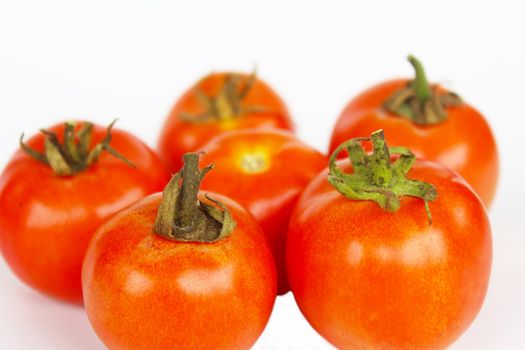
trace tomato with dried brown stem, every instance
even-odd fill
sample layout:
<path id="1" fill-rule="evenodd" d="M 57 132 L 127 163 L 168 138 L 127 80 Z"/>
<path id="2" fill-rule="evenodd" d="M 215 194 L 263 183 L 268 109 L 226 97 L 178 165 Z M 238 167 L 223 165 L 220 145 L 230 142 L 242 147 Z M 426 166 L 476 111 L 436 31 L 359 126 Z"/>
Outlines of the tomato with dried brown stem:
<path id="1" fill-rule="evenodd" d="M 112 128 L 112 123 L 108 129 L 86 122 L 68 122 L 53 126 L 30 138 L 14 155 L 6 166 L 0 178 L 0 249 L 9 266 L 20 279 L 40 292 L 69 302 L 82 303 L 80 275 L 82 261 L 89 241 L 99 225 L 117 211 L 149 194 L 161 190 L 168 180 L 168 174 L 158 158 L 145 144 L 127 132 Z"/>
<path id="2" fill-rule="evenodd" d="M 184 167 L 175 175 L 162 194 L 154 194 L 119 213 L 98 229 L 85 256 L 82 276 L 86 311 L 97 334 L 110 349 L 147 349 L 151 350 L 178 349 L 182 350 L 235 349 L 249 349 L 263 330 L 269 318 L 276 296 L 276 273 L 272 256 L 260 228 L 251 215 L 239 205 L 226 197 L 216 194 L 199 192 L 199 183 L 211 167 L 198 169 L 198 154 L 187 153 L 184 158 Z"/>
<path id="3" fill-rule="evenodd" d="M 176 103 L 163 126 L 158 146 L 160 156 L 172 172 L 176 172 L 180 168 L 183 154 L 196 151 L 214 137 L 226 131 L 243 129 L 262 128 L 275 128 L 293 131 L 293 125 L 287 108 L 281 98 L 274 92 L 270 86 L 256 76 L 255 72 L 250 75 L 239 73 L 222 72 L 224 73 L 213 73 L 203 78 L 184 94 Z"/>

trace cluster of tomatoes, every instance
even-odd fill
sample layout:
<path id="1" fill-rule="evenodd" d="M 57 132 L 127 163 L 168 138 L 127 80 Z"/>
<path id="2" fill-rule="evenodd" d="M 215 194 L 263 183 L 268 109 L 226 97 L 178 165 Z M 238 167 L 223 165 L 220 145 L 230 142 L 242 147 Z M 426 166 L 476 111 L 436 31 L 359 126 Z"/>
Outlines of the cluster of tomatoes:
<path id="1" fill-rule="evenodd" d="M 329 158 L 294 137 L 293 124 L 284 103 L 272 89 L 253 74 L 216 73 L 203 78 L 177 101 L 162 130 L 157 154 L 134 136 L 112 126 L 105 128 L 83 121 L 57 124 L 21 143 L 0 177 L 0 248 L 5 259 L 18 278 L 42 293 L 69 302 L 83 304 L 95 331 L 109 349 L 246 349 L 252 346 L 267 325 L 276 297 L 291 290 L 302 313 L 319 334 L 340 349 L 436 349 L 448 347 L 471 324 L 482 304 L 489 280 L 492 252 L 490 227 L 486 211 L 492 199 L 497 182 L 498 162 L 494 138 L 483 116 L 458 96 L 437 85 L 429 84 L 419 60 L 408 57 L 416 72 L 414 79 L 386 81 L 363 92 L 347 105 L 334 128 Z"/>

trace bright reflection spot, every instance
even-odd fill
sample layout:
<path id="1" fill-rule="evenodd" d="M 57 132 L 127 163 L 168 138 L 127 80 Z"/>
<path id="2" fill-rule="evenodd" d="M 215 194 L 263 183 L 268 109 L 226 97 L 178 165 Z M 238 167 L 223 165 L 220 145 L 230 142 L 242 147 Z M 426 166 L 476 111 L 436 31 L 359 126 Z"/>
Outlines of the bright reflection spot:
<path id="1" fill-rule="evenodd" d="M 362 244 L 356 241 L 352 241 L 349 246 L 347 252 L 347 258 L 350 265 L 355 266 L 359 264 L 360 263 L 363 256 L 363 248 Z"/>
<path id="2" fill-rule="evenodd" d="M 126 280 L 125 287 L 126 291 L 131 294 L 138 295 L 145 294 L 152 287 L 153 283 L 151 279 L 146 275 L 138 271 L 132 271 L 128 273 Z"/>
<path id="3" fill-rule="evenodd" d="M 52 227 L 58 224 L 59 225 L 65 222 L 73 222 L 81 220 L 86 214 L 85 208 L 72 204 L 71 206 L 63 208 L 48 206 L 41 203 L 35 202 L 28 212 L 27 225 L 30 228 L 35 228 Z"/>
<path id="4" fill-rule="evenodd" d="M 73 202 L 66 206 L 61 208 L 59 204 L 55 206 L 38 202 L 34 202 L 28 213 L 27 223 L 28 227 L 52 227 L 56 225 L 60 225 L 66 222 L 75 222 L 82 221 L 86 216 L 93 214 L 81 205 L 77 205 Z M 130 189 L 130 190 L 106 204 L 102 204 L 97 207 L 95 213 L 99 218 L 103 218 L 114 213 L 131 204 L 137 200 L 144 197 L 145 194 L 141 188 Z M 64 200 L 56 203 L 62 204 Z"/>
<path id="5" fill-rule="evenodd" d="M 402 246 L 396 247 L 381 245 L 374 249 L 373 253 L 374 257 L 384 263 L 389 263 L 393 261 L 397 261 L 405 265 L 418 266 L 428 264 L 437 264 L 442 262 L 446 257 L 446 249 L 441 230 L 431 229 L 408 239 Z"/>
<path id="6" fill-rule="evenodd" d="M 465 206 L 459 205 L 454 209 L 453 214 L 455 218 L 455 222 L 462 226 L 466 225 L 467 223 L 467 215 Z"/>
<path id="7" fill-rule="evenodd" d="M 464 164 L 464 160 L 468 154 L 468 147 L 464 144 L 459 144 L 449 149 L 438 157 L 437 162 L 444 164 L 453 169 L 458 169 Z"/>
<path id="8" fill-rule="evenodd" d="M 396 253 L 393 249 L 386 246 L 379 246 L 376 250 L 375 252 L 377 257 L 384 262 L 387 262 L 394 258 Z"/>
<path id="9" fill-rule="evenodd" d="M 189 294 L 206 295 L 210 293 L 222 293 L 226 292 L 231 288 L 233 277 L 233 266 L 225 266 L 214 269 L 208 269 L 204 268 L 191 270 L 184 273 L 179 277 L 177 281 L 179 285 L 185 292 Z"/>
<path id="10" fill-rule="evenodd" d="M 432 228 L 431 230 L 418 234 L 407 241 L 400 249 L 400 258 L 405 264 L 415 266 L 430 263 L 438 263 L 445 259 L 446 251 L 442 233 L 441 231 Z"/>
<path id="11" fill-rule="evenodd" d="M 180 144 L 192 145 L 195 146 L 195 136 L 191 133 L 187 132 L 189 133 L 179 133 L 182 134 L 177 137 L 179 137 L 183 140 L 180 141 Z"/>

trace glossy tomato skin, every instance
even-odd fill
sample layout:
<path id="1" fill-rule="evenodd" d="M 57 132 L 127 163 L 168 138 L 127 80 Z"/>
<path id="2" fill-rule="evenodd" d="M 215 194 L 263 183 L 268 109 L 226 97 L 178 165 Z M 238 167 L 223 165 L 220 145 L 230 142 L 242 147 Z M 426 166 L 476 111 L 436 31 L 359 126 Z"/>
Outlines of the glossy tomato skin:
<path id="1" fill-rule="evenodd" d="M 168 180 L 167 172 L 157 156 L 142 142 L 129 133 L 113 128 L 111 146 L 122 154 L 137 167 L 133 168 L 104 151 L 97 162 L 84 171 L 69 177 L 59 177 L 54 174 L 51 168 L 35 160 L 19 149 L 7 164 L 0 178 L 0 247 L 5 260 L 18 277 L 33 288 L 50 296 L 74 303 L 82 303 L 80 277 L 82 260 L 89 241 L 98 226 L 115 212 L 151 193 L 161 190 Z M 39 151 L 43 150 L 44 137 L 39 133 L 27 141 L 27 145 Z M 94 126 L 92 138 L 92 146 L 102 140 L 106 133 L 106 128 Z M 58 133 L 59 139 L 62 140 L 63 123 L 47 129 Z"/>
<path id="2" fill-rule="evenodd" d="M 389 140 L 389 144 L 393 146 L 403 145 L 411 149 L 417 157 L 441 163 L 458 172 L 474 189 L 480 196 L 485 204 L 489 206 L 494 196 L 498 180 L 499 162 L 496 144 L 493 133 L 484 117 L 474 108 L 465 102 L 460 106 L 447 108 L 448 118 L 444 121 L 434 125 L 420 126 L 405 118 L 397 116 L 388 112 L 382 108 L 382 104 L 397 90 L 406 86 L 408 80 L 393 80 L 375 86 L 367 90 L 358 96 L 347 105 L 337 122 L 332 135 L 330 146 L 331 153 L 341 143 L 351 138 L 367 135 L 376 130 L 383 129 Z"/>
<path id="3" fill-rule="evenodd" d="M 91 242 L 85 258 L 82 275 L 86 310 L 93 327 L 108 349 L 147 349 L 151 350 L 178 349 L 249 349 L 262 332 L 270 316 L 276 296 L 276 273 L 272 256 L 263 235 L 253 217 L 237 204 L 226 197 L 210 193 L 211 198 L 222 202 L 230 211 L 236 223 L 234 231 L 223 240 L 210 243 L 180 242 L 166 239 L 153 232 L 153 225 L 161 197 L 161 193 L 150 196 L 121 212 L 100 228 Z M 204 201 L 204 195 L 200 192 L 200 199 Z"/>
<path id="4" fill-rule="evenodd" d="M 386 212 L 373 202 L 350 200 L 338 193 L 326 180 L 327 171 L 321 174 L 305 189 L 291 220 L 286 250 L 287 266 L 290 285 L 300 309 L 314 328 L 332 344 L 341 349 L 444 349 L 457 339 L 475 318 L 482 304 L 487 289 L 491 267 L 492 247 L 489 223 L 484 207 L 479 198 L 457 174 L 435 163 L 418 160 L 408 177 L 432 183 L 438 191 L 438 198 L 430 204 L 433 221 L 430 226 L 421 199 L 402 197 L 400 210 L 395 213 Z"/>
<path id="5" fill-rule="evenodd" d="M 202 182 L 201 188 L 223 194 L 235 200 L 251 212 L 261 226 L 272 248 L 278 272 L 278 294 L 284 294 L 289 290 L 284 263 L 284 254 L 287 228 L 293 209 L 302 190 L 327 164 L 326 157 L 297 139 L 291 133 L 275 130 L 243 130 L 224 134 L 211 141 L 201 149 L 205 152 L 201 158 L 201 165 L 215 164 L 214 170 L 209 172 Z M 259 165 L 255 160 L 255 168 L 247 169 L 243 163 L 247 159 L 252 161 L 259 156 L 261 161 Z M 258 165 L 262 169 L 255 169 Z"/>
<path id="6" fill-rule="evenodd" d="M 182 165 L 182 157 L 185 153 L 195 151 L 199 149 L 212 138 L 226 131 L 242 129 L 261 128 L 275 128 L 293 131 L 294 127 L 287 108 L 281 98 L 264 81 L 257 79 L 242 103 L 247 106 L 252 106 L 264 109 L 266 111 L 250 112 L 228 121 L 210 121 L 194 123 L 186 121 L 180 118 L 182 113 L 188 113 L 192 115 L 197 115 L 203 112 L 194 89 L 200 88 L 207 96 L 215 96 L 221 87 L 228 73 L 222 73 L 213 73 L 200 81 L 185 93 L 177 102 L 171 111 L 163 127 L 159 141 L 158 149 L 161 158 L 172 172 L 177 172 Z M 249 78 L 248 74 L 234 73 L 240 75 L 244 81 Z"/>

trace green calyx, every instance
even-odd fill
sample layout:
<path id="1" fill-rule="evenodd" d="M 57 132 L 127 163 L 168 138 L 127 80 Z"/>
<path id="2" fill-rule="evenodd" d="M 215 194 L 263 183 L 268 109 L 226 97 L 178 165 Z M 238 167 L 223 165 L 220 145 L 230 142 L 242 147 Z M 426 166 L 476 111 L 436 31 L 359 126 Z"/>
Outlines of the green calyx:
<path id="1" fill-rule="evenodd" d="M 410 196 L 420 198 L 424 201 L 426 212 L 431 225 L 432 219 L 429 203 L 437 198 L 437 191 L 432 184 L 408 178 L 406 176 L 415 161 L 415 155 L 406 147 L 388 147 L 385 140 L 383 131 L 379 130 L 371 134 L 371 138 L 354 138 L 343 143 L 330 155 L 328 182 L 339 192 L 351 200 L 370 200 L 375 202 L 382 208 L 390 212 L 396 212 L 400 206 L 400 196 Z M 345 173 L 338 167 L 336 162 L 338 154 L 346 149 L 353 167 L 353 173 Z M 367 154 L 360 143 L 365 141 L 371 141 L 373 146 L 373 153 Z M 399 158 L 392 162 L 390 154 L 398 154 Z"/>
<path id="2" fill-rule="evenodd" d="M 410 81 L 405 88 L 395 91 L 389 99 L 385 102 L 383 106 L 387 111 L 406 118 L 419 125 L 430 125 L 439 123 L 443 121 L 447 118 L 447 108 L 461 105 L 463 103 L 461 99 L 457 94 L 447 91 L 438 91 L 437 85 L 431 86 L 428 82 L 424 69 L 420 61 L 413 56 L 409 54 L 408 59 L 415 71 L 415 76 L 414 80 Z"/>
<path id="3" fill-rule="evenodd" d="M 212 164 L 199 170 L 199 153 L 185 153 L 184 158 L 184 164 L 182 169 L 174 175 L 163 191 L 163 196 L 154 225 L 154 232 L 168 239 L 188 242 L 214 242 L 225 238 L 234 230 L 236 223 L 228 210 L 222 203 L 212 199 L 206 194 L 206 198 L 216 205 L 207 204 L 198 200 L 198 195 L 200 184 L 206 173 L 212 169 Z"/>
<path id="4" fill-rule="evenodd" d="M 203 111 L 202 113 L 195 115 L 183 112 L 180 117 L 185 121 L 195 123 L 213 121 L 225 121 L 235 119 L 249 113 L 262 113 L 267 112 L 265 108 L 258 106 L 249 106 L 245 105 L 244 101 L 257 79 L 256 71 L 254 70 L 250 76 L 245 80 L 240 74 L 227 74 L 221 87 L 215 96 L 209 96 L 197 86 L 194 91 Z"/>
<path id="5" fill-rule="evenodd" d="M 43 153 L 35 150 L 26 145 L 23 141 L 24 134 L 21 135 L 20 142 L 20 147 L 31 157 L 51 167 L 57 176 L 72 176 L 86 169 L 91 165 L 97 162 L 101 153 L 105 151 L 133 167 L 135 166 L 122 155 L 110 146 L 111 138 L 111 130 L 116 121 L 115 119 L 107 128 L 107 132 L 105 138 L 90 150 L 90 146 L 93 128 L 93 124 L 85 121 L 76 133 L 76 122 L 66 122 L 63 135 L 63 143 L 60 142 L 56 133 L 45 130 L 41 130 L 45 137 Z"/>

